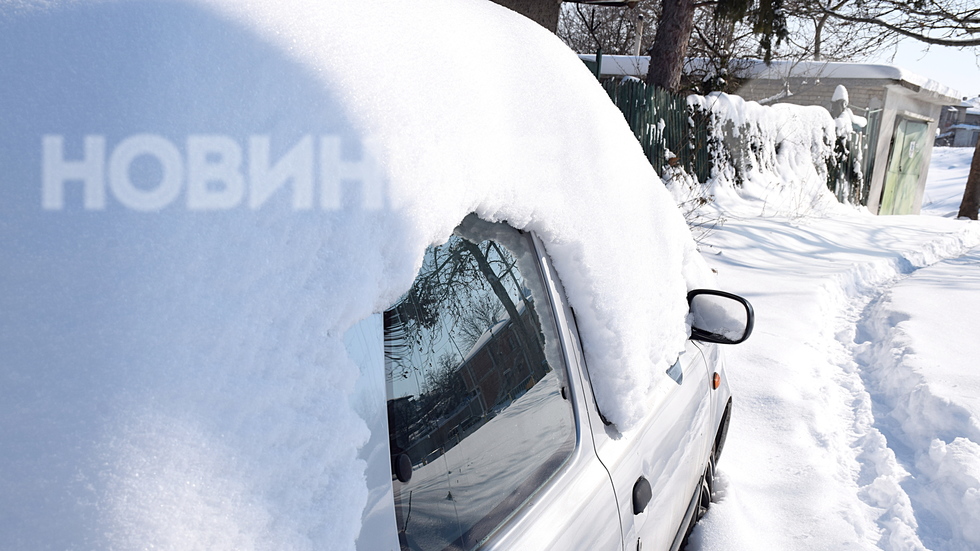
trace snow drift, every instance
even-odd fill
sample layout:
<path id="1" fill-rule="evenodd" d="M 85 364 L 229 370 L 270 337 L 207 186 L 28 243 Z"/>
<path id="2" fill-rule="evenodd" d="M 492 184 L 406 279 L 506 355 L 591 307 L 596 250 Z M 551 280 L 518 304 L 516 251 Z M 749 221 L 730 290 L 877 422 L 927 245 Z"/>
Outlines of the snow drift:
<path id="1" fill-rule="evenodd" d="M 368 3 L 295 1 L 244 5 L 228 2 L 27 2 L 0 6 L 0 285 L 0 548 L 348 549 L 353 545 L 366 495 L 362 463 L 355 459 L 369 432 L 347 400 L 359 375 L 341 340 L 347 327 L 389 305 L 410 286 L 427 245 L 444 241 L 468 212 L 537 232 L 546 244 L 578 315 L 597 398 L 607 416 L 625 431 L 643 415 L 646 392 L 684 346 L 687 289 L 711 284 L 685 225 L 620 116 L 582 63 L 550 33 L 487 1 L 467 0 Z M 435 64 L 424 53 L 443 52 Z"/>

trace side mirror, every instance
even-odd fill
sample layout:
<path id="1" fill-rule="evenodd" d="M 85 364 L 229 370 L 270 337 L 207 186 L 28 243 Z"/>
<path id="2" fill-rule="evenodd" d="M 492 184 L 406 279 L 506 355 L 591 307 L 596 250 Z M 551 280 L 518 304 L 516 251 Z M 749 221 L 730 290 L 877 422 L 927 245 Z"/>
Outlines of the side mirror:
<path id="1" fill-rule="evenodd" d="M 737 344 L 743 342 L 751 335 L 754 325 L 754 312 L 750 303 L 744 298 L 734 294 L 712 289 L 697 289 L 689 292 L 687 297 L 690 309 L 692 330 L 691 339 L 706 342 L 726 344 Z"/>

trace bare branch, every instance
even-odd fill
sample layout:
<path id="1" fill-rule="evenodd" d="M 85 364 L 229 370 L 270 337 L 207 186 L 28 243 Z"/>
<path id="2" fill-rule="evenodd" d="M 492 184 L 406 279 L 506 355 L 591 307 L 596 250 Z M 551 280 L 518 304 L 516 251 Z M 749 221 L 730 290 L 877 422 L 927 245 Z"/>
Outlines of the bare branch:
<path id="1" fill-rule="evenodd" d="M 833 5 L 819 5 L 820 10 L 829 17 L 855 24 L 871 26 L 882 29 L 932 45 L 960 47 L 973 47 L 980 46 L 980 9 L 974 3 L 961 0 L 925 0 L 918 2 L 899 2 L 895 0 L 877 0 L 865 2 L 841 1 Z"/>

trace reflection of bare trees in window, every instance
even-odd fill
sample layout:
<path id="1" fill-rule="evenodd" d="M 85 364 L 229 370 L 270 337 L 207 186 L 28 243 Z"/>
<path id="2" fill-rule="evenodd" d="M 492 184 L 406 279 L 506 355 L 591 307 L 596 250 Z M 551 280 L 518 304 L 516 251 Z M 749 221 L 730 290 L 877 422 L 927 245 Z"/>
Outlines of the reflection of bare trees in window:
<path id="1" fill-rule="evenodd" d="M 385 312 L 385 351 L 388 380 L 417 376 L 426 382 L 440 367 L 437 360 L 449 354 L 463 360 L 484 334 L 505 318 L 515 326 L 518 343 L 530 356 L 529 363 L 539 366 L 545 362 L 540 333 L 536 326 L 529 327 L 522 312 L 532 308 L 522 279 L 516 268 L 516 260 L 504 249 L 489 241 L 478 245 L 454 236 L 446 245 L 429 249 L 419 275 L 410 291 L 394 306 Z"/>
<path id="2" fill-rule="evenodd" d="M 457 327 L 459 333 L 461 349 L 471 350 L 487 330 L 501 321 L 504 310 L 501 304 L 494 296 L 485 295 L 474 300 L 469 315 L 459 320 Z"/>
<path id="3" fill-rule="evenodd" d="M 525 305 L 529 304 L 524 294 L 522 281 L 518 281 L 514 274 L 515 261 L 493 242 L 486 242 L 486 252 L 480 250 L 478 246 L 463 239 L 462 244 L 469 251 L 484 277 L 489 284 L 507 312 L 511 323 L 515 328 L 521 347 L 531 355 L 531 361 L 533 365 L 541 365 L 545 363 L 542 345 L 539 331 L 530 329 L 508 293 L 501 279 L 493 269 L 490 258 L 495 257 L 507 270 L 503 273 L 509 276 L 516 288 L 516 292 Z M 491 250 L 496 254 L 492 256 L 488 254 Z"/>
<path id="4" fill-rule="evenodd" d="M 459 361 L 457 357 L 450 353 L 445 353 L 438 359 L 438 367 L 427 372 L 425 376 L 425 392 L 422 397 L 423 405 L 426 410 L 430 411 L 432 417 L 437 418 L 451 414 L 462 402 L 465 396 L 465 386 L 457 371 Z"/>
<path id="5" fill-rule="evenodd" d="M 391 308 L 384 313 L 386 374 L 389 384 L 389 410 L 393 448 L 404 450 L 416 461 L 425 461 L 443 453 L 492 418 L 550 371 L 544 352 L 544 339 L 530 293 L 513 254 L 493 241 L 475 243 L 454 235 L 446 244 L 427 250 L 422 267 L 411 289 Z"/>

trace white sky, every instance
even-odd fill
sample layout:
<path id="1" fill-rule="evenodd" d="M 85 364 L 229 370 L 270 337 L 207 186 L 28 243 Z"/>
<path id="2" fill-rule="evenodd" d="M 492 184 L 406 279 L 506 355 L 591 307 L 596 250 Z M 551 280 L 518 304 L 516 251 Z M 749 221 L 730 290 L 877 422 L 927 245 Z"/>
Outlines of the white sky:
<path id="1" fill-rule="evenodd" d="M 977 60 L 978 48 L 959 49 L 955 48 L 934 46 L 927 48 L 925 44 L 909 39 L 900 43 L 897 48 L 888 48 L 868 57 L 867 61 L 890 63 L 941 83 L 959 91 L 960 96 L 975 97 L 980 95 L 980 67 Z"/>

